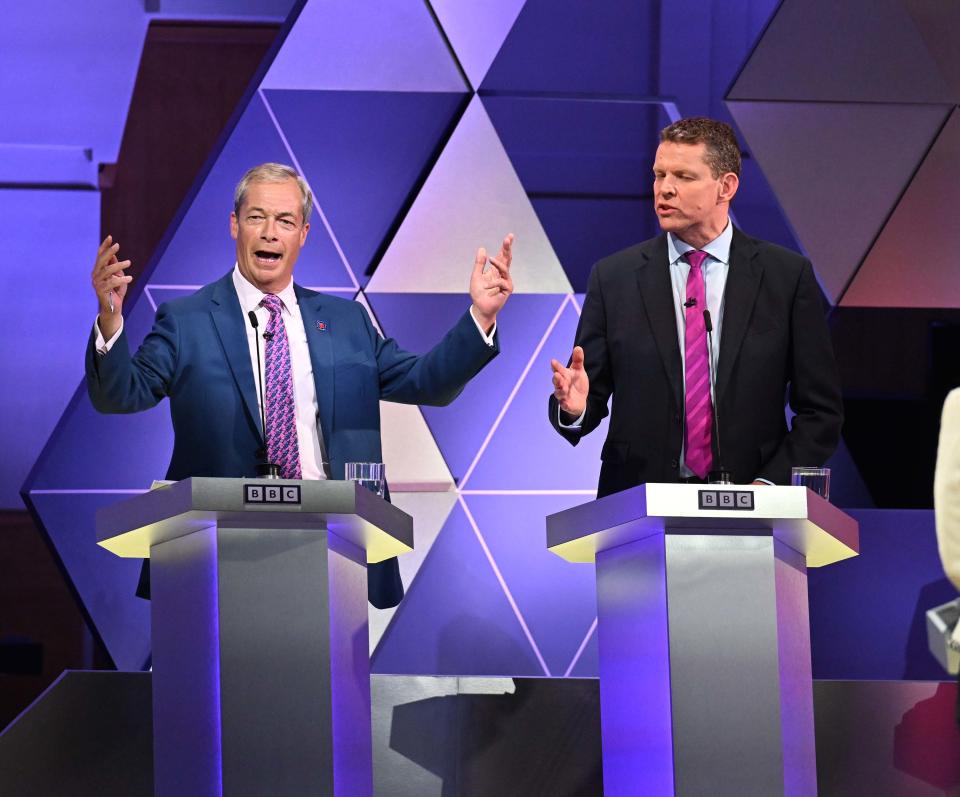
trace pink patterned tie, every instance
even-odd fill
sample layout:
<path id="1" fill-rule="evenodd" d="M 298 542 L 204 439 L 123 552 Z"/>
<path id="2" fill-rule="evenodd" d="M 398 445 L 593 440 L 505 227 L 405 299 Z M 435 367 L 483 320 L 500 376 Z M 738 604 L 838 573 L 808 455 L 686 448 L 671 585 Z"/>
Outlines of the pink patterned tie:
<path id="1" fill-rule="evenodd" d="M 685 257 L 690 266 L 686 289 L 687 301 L 696 300 L 685 311 L 685 415 L 686 422 L 685 465 L 700 478 L 705 478 L 712 465 L 711 441 L 712 437 L 712 404 L 711 400 L 707 340 L 703 312 L 706 308 L 705 288 L 702 267 L 707 253 L 700 251 L 688 251 Z"/>
<path id="2" fill-rule="evenodd" d="M 264 335 L 265 341 L 265 399 L 267 455 L 269 461 L 279 465 L 281 479 L 301 479 L 301 469 L 295 415 L 295 409 L 289 345 L 281 311 L 283 304 L 277 295 L 267 294 L 260 303 L 271 313 Z"/>

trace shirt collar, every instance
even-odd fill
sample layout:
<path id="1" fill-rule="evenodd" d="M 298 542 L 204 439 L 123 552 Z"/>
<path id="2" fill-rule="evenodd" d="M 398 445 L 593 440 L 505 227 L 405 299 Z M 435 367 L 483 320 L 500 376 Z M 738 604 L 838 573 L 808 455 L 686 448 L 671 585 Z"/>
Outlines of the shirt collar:
<path id="1" fill-rule="evenodd" d="M 729 220 L 723 232 L 701 249 L 713 259 L 728 265 L 733 231 L 732 224 Z M 667 237 L 669 259 L 670 265 L 674 264 L 689 251 L 695 248 L 668 232 Z"/>
<path id="2" fill-rule="evenodd" d="M 235 264 L 232 275 L 233 283 L 239 299 L 244 314 L 259 307 L 263 298 L 266 294 L 250 283 L 239 270 L 239 265 Z M 291 312 L 293 307 L 297 306 L 297 301 L 292 279 L 287 287 L 277 294 L 286 309 Z"/>

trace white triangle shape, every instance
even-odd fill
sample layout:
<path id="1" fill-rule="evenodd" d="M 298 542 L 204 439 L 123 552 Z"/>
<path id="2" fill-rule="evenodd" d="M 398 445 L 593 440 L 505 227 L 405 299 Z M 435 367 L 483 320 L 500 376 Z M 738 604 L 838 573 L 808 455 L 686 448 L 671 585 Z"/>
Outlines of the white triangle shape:
<path id="1" fill-rule="evenodd" d="M 439 158 L 366 288 L 368 293 L 467 293 L 475 249 L 483 245 L 491 255 L 497 252 L 506 233 L 516 233 L 512 271 L 516 293 L 572 293 L 571 286 L 479 98 L 475 96 Z"/>
<path id="2" fill-rule="evenodd" d="M 479 87 L 512 28 L 527 0 L 486 0 L 482 3 L 466 3 L 461 0 L 430 0 L 435 12 L 470 82 L 475 88 Z"/>

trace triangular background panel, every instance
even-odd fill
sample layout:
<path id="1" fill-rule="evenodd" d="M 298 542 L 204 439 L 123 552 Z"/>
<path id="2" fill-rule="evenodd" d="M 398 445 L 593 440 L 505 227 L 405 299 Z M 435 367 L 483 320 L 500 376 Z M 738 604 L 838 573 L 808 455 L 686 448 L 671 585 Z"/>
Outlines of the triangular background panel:
<path id="1" fill-rule="evenodd" d="M 545 674 L 460 504 L 451 513 L 382 639 L 371 662 L 373 672 L 380 674 L 412 674 L 496 676 L 541 676 Z"/>
<path id="2" fill-rule="evenodd" d="M 955 100 L 911 18 L 899 0 L 784 0 L 728 94 L 727 100 L 781 100 L 839 102 L 924 103 L 949 103 Z"/>
<path id="3" fill-rule="evenodd" d="M 464 99 L 461 93 L 322 91 L 266 91 L 265 97 L 277 120 L 290 147 L 355 275 L 360 281 L 397 218 L 432 163 L 433 153 L 440 147 Z"/>
<path id="4" fill-rule="evenodd" d="M 454 478 L 459 479 L 465 475 L 492 426 L 565 298 L 558 296 L 519 295 L 511 297 L 497 318 L 500 352 L 464 389 L 451 405 L 444 407 L 422 407 L 422 412 Z M 367 298 L 385 331 L 406 349 L 420 353 L 429 351 L 469 308 L 469 297 L 449 294 L 368 294 Z"/>
<path id="5" fill-rule="evenodd" d="M 600 455 L 610 422 L 606 419 L 575 447 L 557 433 L 550 424 L 547 413 L 548 399 L 552 391 L 550 359 L 554 358 L 565 364 L 572 352 L 579 315 L 572 302 L 566 305 L 523 383 L 520 387 L 469 478 L 461 487 L 467 490 L 566 490 L 595 491 L 600 471 Z M 586 501 L 592 497 L 589 493 L 581 500 Z"/>
<path id="6" fill-rule="evenodd" d="M 466 2 L 462 0 L 430 0 L 435 13 L 472 86 L 479 86 L 516 19 L 526 0 L 486 0 L 482 3 Z"/>
<path id="7" fill-rule="evenodd" d="M 497 252 L 506 233 L 516 233 L 512 274 L 516 293 L 565 293 L 572 289 L 522 186 L 478 97 L 473 98 L 368 284 L 368 292 L 389 293 L 421 292 L 458 293 L 465 291 L 477 247 L 484 246 L 491 256 Z"/>
<path id="8" fill-rule="evenodd" d="M 960 113 L 954 111 L 880 235 L 841 301 L 842 306 L 941 308 L 960 307 L 960 267 L 956 253 L 960 251 L 960 227 L 957 223 L 957 208 L 960 204 L 960 182 L 957 178 L 957 166 L 960 161 Z"/>
<path id="9" fill-rule="evenodd" d="M 563 676 L 597 614 L 596 597 L 596 575 L 594 566 L 567 562 L 545 548 L 545 519 L 548 515 L 591 500 L 591 496 L 517 496 L 469 495 L 464 497 L 538 646 L 553 676 Z"/>
<path id="10" fill-rule="evenodd" d="M 393 91 L 463 91 L 467 87 L 425 2 L 382 2 L 358 3 L 353 0 L 314 0 L 305 5 L 263 81 L 261 88 Z"/>
<path id="11" fill-rule="evenodd" d="M 416 493 L 391 491 L 391 502 L 395 506 L 412 516 L 414 525 L 414 550 L 398 558 L 401 579 L 407 591 L 411 588 L 432 546 L 458 499 L 454 491 L 439 493 L 418 492 Z M 369 605 L 369 637 L 371 654 L 375 649 L 396 612 L 398 607 L 379 610 Z"/>
<path id="12" fill-rule="evenodd" d="M 942 125 L 949 111 L 947 106 L 911 105 L 767 102 L 733 102 L 727 103 L 817 272 L 821 284 L 832 303 L 838 299 Z M 842 224 L 843 235 L 837 235 L 837 224 Z"/>
<path id="13" fill-rule="evenodd" d="M 140 670 L 150 654 L 150 603 L 134 596 L 140 574 L 141 560 L 120 558 L 95 544 L 95 518 L 98 509 L 133 496 L 105 492 L 97 494 L 54 494 L 32 493 L 30 499 L 43 521 L 46 532 L 70 578 L 85 609 L 90 616 L 112 659 L 119 670 Z"/>

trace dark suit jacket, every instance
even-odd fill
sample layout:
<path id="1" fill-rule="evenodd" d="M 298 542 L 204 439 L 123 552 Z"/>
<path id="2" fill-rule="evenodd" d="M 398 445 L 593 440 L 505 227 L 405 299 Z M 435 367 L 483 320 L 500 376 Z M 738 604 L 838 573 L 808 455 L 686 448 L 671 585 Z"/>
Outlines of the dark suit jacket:
<path id="1" fill-rule="evenodd" d="M 841 389 L 821 296 L 810 262 L 795 252 L 747 236 L 734 229 L 717 364 L 717 404 L 723 464 L 737 483 L 748 483 L 758 477 L 788 485 L 791 466 L 822 466 L 838 445 L 842 420 Z M 613 396 L 609 433 L 602 450 L 602 464 L 598 494 L 602 496 L 647 482 L 677 482 L 684 431 L 684 383 L 665 233 L 599 261 L 592 271 L 575 342 L 583 347 L 590 388 L 585 417 L 579 432 L 559 428 L 556 401 L 552 396 L 548 405 L 552 425 L 574 445 L 606 416 L 608 399 Z M 796 415 L 788 431 L 784 404 L 787 397 Z"/>
<path id="2" fill-rule="evenodd" d="M 143 411 L 169 396 L 175 439 L 167 478 L 177 480 L 193 476 L 254 477 L 263 447 L 256 384 L 248 348 L 245 319 L 230 274 L 192 294 L 160 306 L 153 328 L 132 358 L 124 333 L 105 356 L 96 355 L 93 335 L 86 353 L 87 388 L 93 404 L 100 412 L 123 413 Z M 464 386 L 499 350 L 486 346 L 468 312 L 432 351 L 420 357 L 400 349 L 394 340 L 380 338 L 361 304 L 295 286 L 312 362 L 322 432 L 332 478 L 343 478 L 346 461 L 381 461 L 379 400 L 442 405 L 454 400 Z M 379 607 L 397 605 L 403 593 L 395 558 L 369 568 L 370 601 Z"/>

